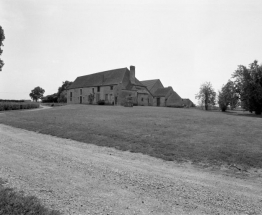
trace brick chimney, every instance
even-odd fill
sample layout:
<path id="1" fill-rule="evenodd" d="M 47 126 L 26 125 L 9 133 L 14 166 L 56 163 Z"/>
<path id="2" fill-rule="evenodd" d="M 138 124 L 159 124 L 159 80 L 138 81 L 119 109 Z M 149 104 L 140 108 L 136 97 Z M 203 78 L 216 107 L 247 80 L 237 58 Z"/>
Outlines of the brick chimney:
<path id="1" fill-rule="evenodd" d="M 130 66 L 130 80 L 131 84 L 135 84 L 135 66 Z"/>

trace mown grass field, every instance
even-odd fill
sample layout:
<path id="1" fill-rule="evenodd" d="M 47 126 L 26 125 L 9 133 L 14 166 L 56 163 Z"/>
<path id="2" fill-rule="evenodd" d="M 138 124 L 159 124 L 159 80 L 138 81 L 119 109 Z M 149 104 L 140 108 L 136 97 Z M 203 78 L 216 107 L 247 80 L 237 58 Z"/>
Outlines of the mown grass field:
<path id="1" fill-rule="evenodd" d="M 38 132 L 102 146 L 113 147 L 117 149 L 146 154 L 155 157 L 170 161 L 190 161 L 197 164 L 219 165 L 223 164 L 234 165 L 243 165 L 247 167 L 255 167 L 262 168 L 262 118 L 250 117 L 244 115 L 230 114 L 219 112 L 210 112 L 193 109 L 159 108 L 155 107 L 135 107 L 131 108 L 108 106 L 68 105 L 51 109 L 29 112 L 13 112 L 0 114 L 0 123 Z"/>

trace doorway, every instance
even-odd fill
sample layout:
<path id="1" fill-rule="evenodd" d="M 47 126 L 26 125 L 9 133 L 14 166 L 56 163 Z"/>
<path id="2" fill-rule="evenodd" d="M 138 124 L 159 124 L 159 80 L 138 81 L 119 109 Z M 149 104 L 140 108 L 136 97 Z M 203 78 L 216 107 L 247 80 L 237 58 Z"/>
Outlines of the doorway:
<path id="1" fill-rule="evenodd" d="M 157 98 L 157 106 L 160 106 L 160 98 Z"/>
<path id="2" fill-rule="evenodd" d="M 117 97 L 115 97 L 115 105 L 117 105 Z"/>

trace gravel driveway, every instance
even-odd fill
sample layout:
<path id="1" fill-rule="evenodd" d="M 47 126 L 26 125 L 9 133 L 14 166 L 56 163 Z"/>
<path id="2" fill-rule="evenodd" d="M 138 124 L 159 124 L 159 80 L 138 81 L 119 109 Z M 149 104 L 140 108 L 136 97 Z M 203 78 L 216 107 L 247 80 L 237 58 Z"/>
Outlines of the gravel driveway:
<path id="1" fill-rule="evenodd" d="M 243 179 L 193 168 L 189 165 L 179 165 L 173 162 L 167 162 L 140 154 L 119 151 L 111 148 L 107 148 L 54 137 L 11 127 L 0 124 L 0 178 L 7 181 L 6 186 L 13 187 L 26 193 L 39 197 L 45 205 L 58 210 L 65 214 L 197 214 L 262 214 L 262 189 L 261 178 L 255 179 L 249 178 Z"/>

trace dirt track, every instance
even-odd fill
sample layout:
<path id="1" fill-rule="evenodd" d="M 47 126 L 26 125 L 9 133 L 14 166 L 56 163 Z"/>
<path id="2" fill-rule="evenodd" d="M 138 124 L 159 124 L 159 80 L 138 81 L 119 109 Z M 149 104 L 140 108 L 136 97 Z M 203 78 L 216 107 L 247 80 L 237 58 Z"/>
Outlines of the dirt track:
<path id="1" fill-rule="evenodd" d="M 6 186 L 14 187 L 29 194 L 38 196 L 45 204 L 66 214 L 262 214 L 262 187 L 260 179 L 239 179 L 215 173 L 210 173 L 188 166 L 178 165 L 172 162 L 166 162 L 139 154 L 124 152 L 54 137 L 11 127 L 0 124 L 0 177 L 8 182 Z"/>

